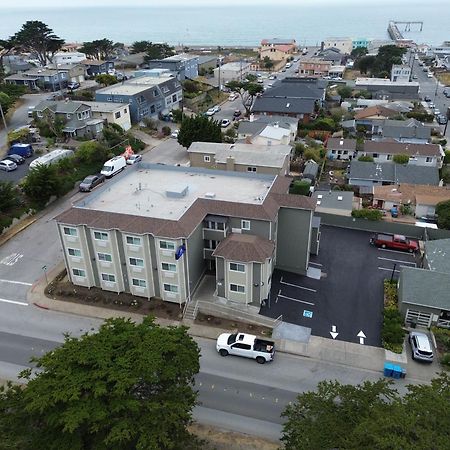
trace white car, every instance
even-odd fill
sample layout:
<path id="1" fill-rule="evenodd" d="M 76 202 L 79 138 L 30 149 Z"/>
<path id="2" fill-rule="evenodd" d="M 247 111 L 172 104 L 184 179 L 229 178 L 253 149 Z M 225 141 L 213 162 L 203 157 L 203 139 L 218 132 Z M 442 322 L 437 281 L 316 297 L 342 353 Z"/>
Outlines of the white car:
<path id="1" fill-rule="evenodd" d="M 216 113 L 221 111 L 221 107 L 218 105 L 217 105 L 212 108 L 215 112 Z"/>
<path id="2" fill-rule="evenodd" d="M 440 110 L 436 109 L 434 111 L 434 115 L 436 116 L 440 116 L 441 114 Z"/>
<path id="3" fill-rule="evenodd" d="M 179 130 L 178 129 L 174 130 L 171 134 L 171 138 L 177 139 L 179 134 Z"/>
<path id="4" fill-rule="evenodd" d="M 10 160 L 6 159 L 1 161 L 0 162 L 0 170 L 6 171 L 7 172 L 12 171 L 17 169 L 17 164 Z"/>
<path id="5" fill-rule="evenodd" d="M 229 101 L 233 101 L 237 99 L 238 98 L 238 94 L 236 93 L 231 93 L 229 97 Z"/>
<path id="6" fill-rule="evenodd" d="M 224 128 L 228 127 L 230 125 L 231 121 L 228 119 L 222 119 L 221 123 L 221 127 Z"/>
<path id="7" fill-rule="evenodd" d="M 276 77 L 273 75 L 271 75 L 271 77 L 270 75 L 268 79 L 271 80 L 275 80 Z"/>
<path id="8" fill-rule="evenodd" d="M 207 115 L 205 116 L 213 116 L 216 112 L 215 107 L 208 109 L 205 114 Z"/>
<path id="9" fill-rule="evenodd" d="M 427 76 L 428 78 L 432 78 L 433 76 L 433 74 L 429 72 L 428 71 Z"/>
<path id="10" fill-rule="evenodd" d="M 132 165 L 141 161 L 142 160 L 142 156 L 138 154 L 133 154 L 128 158 L 126 162 L 128 165 Z"/>

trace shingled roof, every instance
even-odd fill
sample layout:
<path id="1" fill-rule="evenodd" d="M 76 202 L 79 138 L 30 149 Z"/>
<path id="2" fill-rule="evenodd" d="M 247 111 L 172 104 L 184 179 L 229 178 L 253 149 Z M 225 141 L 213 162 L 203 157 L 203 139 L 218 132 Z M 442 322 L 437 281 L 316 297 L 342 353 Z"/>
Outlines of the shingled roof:
<path id="1" fill-rule="evenodd" d="M 241 262 L 258 262 L 263 263 L 266 259 L 271 258 L 274 252 L 275 246 L 274 242 L 255 235 L 232 233 L 224 239 L 220 243 L 214 251 L 213 256 Z"/>

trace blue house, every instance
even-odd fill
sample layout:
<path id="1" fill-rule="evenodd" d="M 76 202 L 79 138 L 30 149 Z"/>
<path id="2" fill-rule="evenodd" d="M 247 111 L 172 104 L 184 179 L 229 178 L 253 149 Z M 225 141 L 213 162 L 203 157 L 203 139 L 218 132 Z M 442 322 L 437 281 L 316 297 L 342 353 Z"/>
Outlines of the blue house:
<path id="1" fill-rule="evenodd" d="M 183 93 L 180 81 L 172 76 L 166 75 L 159 77 L 138 77 L 97 90 L 95 94 L 95 100 L 98 102 L 108 102 L 129 104 L 131 123 L 137 123 L 146 117 L 156 117 L 160 114 L 168 114 L 171 110 L 179 108 L 183 98 Z"/>
<path id="2" fill-rule="evenodd" d="M 24 72 L 6 77 L 5 81 L 11 84 L 24 85 L 33 90 L 38 88 L 46 90 L 55 91 L 65 88 L 68 82 L 68 75 L 66 71 L 54 69 L 48 69 L 34 68 Z"/>
<path id="3" fill-rule="evenodd" d="M 359 39 L 354 39 L 352 42 L 353 49 L 360 48 L 367 48 L 369 44 L 369 40 L 365 38 L 357 38 Z"/>
<path id="4" fill-rule="evenodd" d="M 199 57 L 195 55 L 183 54 L 173 56 L 158 60 L 152 60 L 148 62 L 149 69 L 155 69 L 160 68 L 167 69 L 174 73 L 176 73 L 179 80 L 192 79 L 196 78 L 198 75 Z"/>

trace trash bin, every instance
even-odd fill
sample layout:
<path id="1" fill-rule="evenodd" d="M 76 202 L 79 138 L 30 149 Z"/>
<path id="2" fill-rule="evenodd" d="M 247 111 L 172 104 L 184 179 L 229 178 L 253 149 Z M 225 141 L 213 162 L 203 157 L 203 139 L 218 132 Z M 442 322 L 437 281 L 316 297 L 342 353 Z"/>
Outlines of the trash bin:
<path id="1" fill-rule="evenodd" d="M 406 376 L 406 369 L 404 368 L 402 368 L 401 378 L 405 378 Z"/>
<path id="2" fill-rule="evenodd" d="M 402 374 L 402 368 L 399 366 L 394 366 L 393 369 L 393 373 L 392 375 L 394 379 L 400 379 Z"/>
<path id="3" fill-rule="evenodd" d="M 384 376 L 388 377 L 392 377 L 393 375 L 393 373 L 394 365 L 390 363 L 385 362 L 384 367 Z"/>

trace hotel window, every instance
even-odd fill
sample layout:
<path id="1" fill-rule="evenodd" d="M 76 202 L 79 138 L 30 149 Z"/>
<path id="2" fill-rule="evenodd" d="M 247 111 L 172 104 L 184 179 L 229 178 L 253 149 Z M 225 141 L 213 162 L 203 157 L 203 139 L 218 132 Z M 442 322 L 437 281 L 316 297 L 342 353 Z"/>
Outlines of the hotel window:
<path id="1" fill-rule="evenodd" d="M 177 270 L 177 266 L 174 264 L 168 263 L 164 263 L 163 261 L 162 266 L 162 270 L 167 271 L 176 272 Z"/>
<path id="2" fill-rule="evenodd" d="M 208 164 L 211 160 L 209 155 L 205 155 L 204 158 L 204 162 L 208 162 Z"/>
<path id="3" fill-rule="evenodd" d="M 175 250 L 175 245 L 173 242 L 165 241 L 160 241 L 159 245 L 160 249 L 171 250 Z"/>
<path id="4" fill-rule="evenodd" d="M 372 156 L 374 158 L 378 158 L 379 157 L 378 153 L 373 153 Z"/>
<path id="5" fill-rule="evenodd" d="M 111 274 L 103 273 L 101 275 L 103 281 L 115 283 L 116 282 L 115 275 Z"/>
<path id="6" fill-rule="evenodd" d="M 216 249 L 219 242 L 220 241 L 212 240 L 207 240 L 206 242 L 206 246 L 205 248 L 214 250 L 215 249 Z"/>
<path id="7" fill-rule="evenodd" d="M 78 249 L 68 248 L 68 254 L 71 256 L 77 257 L 81 257 L 81 250 Z"/>
<path id="8" fill-rule="evenodd" d="M 146 280 L 138 279 L 133 278 L 132 281 L 132 285 L 138 287 L 146 288 Z"/>
<path id="9" fill-rule="evenodd" d="M 230 289 L 232 292 L 241 293 L 245 293 L 245 286 L 234 284 L 230 284 Z"/>
<path id="10" fill-rule="evenodd" d="M 86 272 L 84 270 L 76 268 L 74 268 L 73 267 L 72 272 L 74 276 L 82 277 L 86 277 Z"/>
<path id="11" fill-rule="evenodd" d="M 141 238 L 132 236 L 127 236 L 126 239 L 126 243 L 130 245 L 140 246 L 141 244 Z"/>
<path id="12" fill-rule="evenodd" d="M 168 284 L 164 284 L 164 291 L 168 292 L 177 293 L 178 293 L 178 286 L 176 285 Z"/>
<path id="13" fill-rule="evenodd" d="M 75 228 L 65 227 L 63 229 L 65 235 L 72 236 L 77 236 L 77 230 Z"/>
<path id="14" fill-rule="evenodd" d="M 130 265 L 140 267 L 144 267 L 144 260 L 139 258 L 129 258 Z"/>
<path id="15" fill-rule="evenodd" d="M 251 228 L 251 224 L 249 220 L 242 220 L 241 223 L 241 229 L 244 230 L 250 230 Z"/>
<path id="16" fill-rule="evenodd" d="M 94 239 L 97 240 L 101 240 L 105 241 L 108 240 L 108 233 L 104 232 L 100 232 L 96 231 L 94 233 Z"/>
<path id="17" fill-rule="evenodd" d="M 387 156 L 387 160 L 392 160 L 392 155 L 388 154 Z"/>
<path id="18" fill-rule="evenodd" d="M 97 253 L 97 256 L 99 261 L 112 262 L 112 256 L 109 254 L 101 253 Z"/>
<path id="19" fill-rule="evenodd" d="M 245 272 L 245 265 L 243 264 L 234 263 L 230 262 L 229 267 L 231 271 L 241 272 Z"/>

